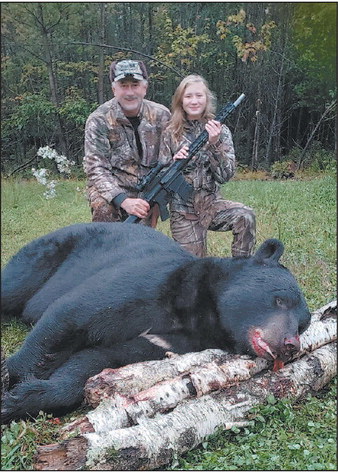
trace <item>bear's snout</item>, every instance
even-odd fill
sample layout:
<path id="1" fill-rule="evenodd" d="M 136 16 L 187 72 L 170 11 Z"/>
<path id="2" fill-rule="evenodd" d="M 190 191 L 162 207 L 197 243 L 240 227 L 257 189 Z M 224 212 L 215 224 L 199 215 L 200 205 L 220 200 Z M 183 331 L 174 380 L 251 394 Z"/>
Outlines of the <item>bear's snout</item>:
<path id="1" fill-rule="evenodd" d="M 299 352 L 300 348 L 300 340 L 298 335 L 292 337 L 284 339 L 284 346 L 282 350 L 284 351 L 287 356 L 288 353 L 290 357 Z"/>
<path id="2" fill-rule="evenodd" d="M 297 334 L 291 336 L 279 337 L 277 332 L 272 333 L 263 329 L 255 328 L 250 331 L 249 336 L 249 342 L 255 354 L 260 357 L 270 360 L 274 360 L 278 359 L 284 362 L 289 361 L 300 349 L 300 344 L 299 335 Z"/>

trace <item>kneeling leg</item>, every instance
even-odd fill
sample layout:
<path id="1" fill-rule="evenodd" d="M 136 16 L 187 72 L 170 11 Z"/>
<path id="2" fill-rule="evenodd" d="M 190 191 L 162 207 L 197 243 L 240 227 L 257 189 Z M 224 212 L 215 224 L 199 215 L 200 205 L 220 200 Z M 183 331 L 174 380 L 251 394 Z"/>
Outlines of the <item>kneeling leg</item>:
<path id="1" fill-rule="evenodd" d="M 254 212 L 251 208 L 246 206 L 241 203 L 223 200 L 217 200 L 216 203 L 217 211 L 208 229 L 214 231 L 227 231 L 231 230 L 233 234 L 233 240 L 231 248 L 233 258 L 234 257 L 245 257 L 249 256 L 253 253 L 256 237 L 256 221 Z"/>

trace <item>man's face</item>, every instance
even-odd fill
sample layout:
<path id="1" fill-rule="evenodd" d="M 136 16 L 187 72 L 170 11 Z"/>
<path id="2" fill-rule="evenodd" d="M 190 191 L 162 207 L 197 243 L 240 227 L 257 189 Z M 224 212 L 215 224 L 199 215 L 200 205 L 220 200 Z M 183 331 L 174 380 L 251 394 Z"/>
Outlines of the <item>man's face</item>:
<path id="1" fill-rule="evenodd" d="M 146 94 L 147 90 L 147 84 L 143 81 L 136 80 L 131 78 L 125 78 L 113 83 L 113 92 L 121 107 L 126 116 L 137 116 L 141 107 L 142 101 Z"/>

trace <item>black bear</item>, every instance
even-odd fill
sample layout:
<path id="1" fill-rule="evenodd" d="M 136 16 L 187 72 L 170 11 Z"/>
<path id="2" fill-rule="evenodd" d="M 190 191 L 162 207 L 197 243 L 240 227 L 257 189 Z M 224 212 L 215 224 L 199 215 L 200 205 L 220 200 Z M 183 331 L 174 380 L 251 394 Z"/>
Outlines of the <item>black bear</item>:
<path id="1" fill-rule="evenodd" d="M 2 404 L 2 417 L 5 422 L 30 415 L 35 415 L 41 410 L 60 415 L 78 406 L 83 398 L 83 388 L 87 379 L 108 367 L 116 368 L 130 363 L 163 358 L 166 352 L 184 353 L 211 348 L 219 348 L 232 352 L 286 361 L 299 347 L 299 335 L 308 326 L 310 314 L 303 296 L 293 275 L 278 262 L 284 250 L 282 243 L 274 239 L 266 240 L 252 257 L 238 258 L 195 257 L 182 249 L 175 242 L 158 231 L 139 225 L 115 223 L 91 223 L 72 225 L 39 238 L 24 247 L 11 260 L 2 273 L 2 316 L 17 316 L 34 326 L 19 351 L 7 359 L 10 385 Z"/>

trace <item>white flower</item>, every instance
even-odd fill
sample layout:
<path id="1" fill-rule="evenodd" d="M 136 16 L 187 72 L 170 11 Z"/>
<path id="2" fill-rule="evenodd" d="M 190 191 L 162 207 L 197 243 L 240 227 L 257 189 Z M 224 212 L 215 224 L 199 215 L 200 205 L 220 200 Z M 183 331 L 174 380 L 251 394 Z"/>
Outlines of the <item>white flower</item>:
<path id="1" fill-rule="evenodd" d="M 40 184 L 45 185 L 47 184 L 47 177 L 48 173 L 47 169 L 44 169 L 44 168 L 36 170 L 37 169 L 32 168 L 32 172 L 35 177 Z"/>
<path id="2" fill-rule="evenodd" d="M 44 147 L 40 147 L 37 152 L 38 156 L 44 159 L 49 159 L 55 161 L 59 172 L 63 174 L 70 175 L 71 173 L 71 167 L 75 165 L 75 161 L 69 161 L 66 156 L 58 154 L 56 150 L 49 147 L 48 145 Z M 48 181 L 48 170 L 44 168 L 38 169 L 32 168 L 32 173 L 39 183 L 46 186 L 46 190 L 43 195 L 44 195 L 46 199 L 50 199 L 56 197 L 56 192 L 55 188 L 58 183 L 54 180 Z"/>
<path id="3" fill-rule="evenodd" d="M 45 191 L 43 195 L 44 195 L 46 199 L 50 199 L 56 197 L 56 192 L 55 188 L 57 184 L 58 183 L 54 180 L 52 180 L 46 184 L 46 186 L 47 190 Z"/>
<path id="4" fill-rule="evenodd" d="M 46 147 L 40 147 L 37 153 L 38 156 L 43 158 L 43 159 L 47 158 L 55 161 L 58 169 L 60 173 L 64 173 L 65 174 L 70 175 L 71 171 L 71 166 L 75 165 L 75 161 L 69 161 L 66 156 L 62 155 L 59 155 L 56 150 L 53 149 L 48 146 L 44 146 Z"/>

